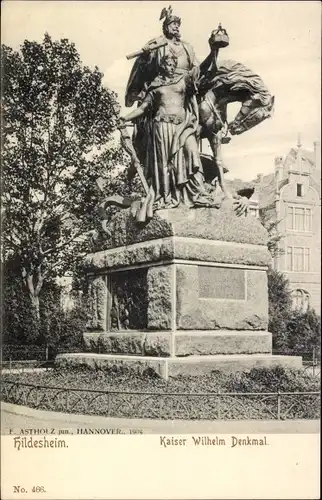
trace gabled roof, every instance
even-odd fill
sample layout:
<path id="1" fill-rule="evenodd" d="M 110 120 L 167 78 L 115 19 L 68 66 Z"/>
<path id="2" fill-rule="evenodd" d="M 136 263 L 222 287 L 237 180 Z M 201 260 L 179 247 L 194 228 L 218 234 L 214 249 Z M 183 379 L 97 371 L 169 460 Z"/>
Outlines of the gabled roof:
<path id="1" fill-rule="evenodd" d="M 295 163 L 297 162 L 299 153 L 301 154 L 301 160 L 305 163 L 307 163 L 309 167 L 315 166 L 314 152 L 312 151 L 301 149 L 300 150 L 293 148 L 291 148 L 284 161 L 283 168 L 283 169 L 285 177 L 288 173 L 289 168 Z"/>
<path id="2" fill-rule="evenodd" d="M 314 152 L 312 151 L 306 150 L 302 150 L 302 159 L 307 160 L 313 165 L 315 164 Z"/>
<path id="3" fill-rule="evenodd" d="M 275 172 L 270 174 L 265 175 L 248 182 L 238 178 L 236 179 L 226 179 L 226 183 L 229 189 L 234 193 L 243 189 L 254 188 L 254 193 L 251 198 L 254 201 L 258 200 L 259 204 L 259 208 L 270 207 L 274 207 L 276 196 L 285 185 L 289 183 L 289 175 L 290 167 L 297 161 L 299 152 L 300 152 L 302 161 L 306 163 L 310 177 L 309 181 L 311 186 L 315 188 L 320 194 L 321 188 L 321 170 L 317 170 L 315 167 L 315 157 L 314 152 L 304 149 L 291 148 L 283 163 L 283 180 L 276 182 Z"/>

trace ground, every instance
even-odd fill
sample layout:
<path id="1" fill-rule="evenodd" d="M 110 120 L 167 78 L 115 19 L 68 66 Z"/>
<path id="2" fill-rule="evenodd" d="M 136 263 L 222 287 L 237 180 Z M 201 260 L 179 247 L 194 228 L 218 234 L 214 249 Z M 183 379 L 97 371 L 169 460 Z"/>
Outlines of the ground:
<path id="1" fill-rule="evenodd" d="M 196 421 L 137 419 L 129 419 L 76 415 L 36 410 L 21 406 L 6 403 L 2 403 L 1 418 L 2 435 L 9 434 L 11 428 L 13 433 L 18 432 L 22 429 L 57 429 L 68 429 L 72 434 L 76 434 L 78 429 L 118 429 L 126 435 L 138 431 L 143 434 L 179 433 L 183 434 L 192 433 L 204 434 L 209 433 L 214 434 L 218 433 L 223 434 L 282 434 L 286 433 L 295 434 L 304 434 L 319 433 L 320 420 L 291 420 L 285 421 L 273 420 L 267 421 L 263 420 L 233 421 Z"/>

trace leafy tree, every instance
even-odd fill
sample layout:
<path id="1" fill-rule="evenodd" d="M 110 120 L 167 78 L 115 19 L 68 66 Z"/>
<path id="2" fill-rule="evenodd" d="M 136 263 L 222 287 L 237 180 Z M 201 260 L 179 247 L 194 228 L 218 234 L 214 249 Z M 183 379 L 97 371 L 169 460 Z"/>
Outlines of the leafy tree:
<path id="1" fill-rule="evenodd" d="M 306 356 L 313 351 L 313 347 L 320 349 L 320 344 L 321 328 L 320 317 L 316 315 L 315 311 L 311 309 L 305 312 L 293 309 L 292 302 L 291 291 L 288 280 L 284 274 L 277 271 L 270 267 L 268 271 L 269 325 L 269 330 L 273 335 L 273 350 L 286 353 L 296 353 Z M 279 247 L 279 243 L 283 237 L 278 228 L 280 221 L 274 219 L 274 210 L 273 213 L 270 206 L 260 211 L 260 219 L 268 233 L 268 248 L 273 259 L 284 253 L 284 250 Z"/>
<path id="2" fill-rule="evenodd" d="M 55 296 L 55 292 L 51 290 L 51 293 L 47 293 L 45 297 L 41 297 L 40 305 L 41 309 L 41 326 L 39 338 L 39 342 L 50 347 L 52 356 L 59 349 L 63 349 L 68 351 L 84 347 L 83 342 L 83 335 L 86 328 L 87 319 L 86 309 L 78 303 L 72 310 L 64 311 L 60 303 Z"/>
<path id="3" fill-rule="evenodd" d="M 24 285 L 18 270 L 15 258 L 9 258 L 3 266 L 2 295 L 3 314 L 2 319 L 3 333 L 3 340 L 4 344 L 16 344 L 21 345 L 36 344 L 41 342 L 41 332 L 45 327 L 34 314 L 30 306 L 30 300 L 24 289 Z M 50 278 L 44 282 L 40 299 L 40 309 L 42 312 L 48 303 L 51 314 L 55 315 L 59 306 L 60 292 L 60 287 Z"/>
<path id="4" fill-rule="evenodd" d="M 292 313 L 292 303 L 291 292 L 288 281 L 285 275 L 269 267 L 268 272 L 268 290 L 269 312 L 269 330 L 273 335 L 273 348 L 276 350 L 282 350 L 286 348 L 288 341 L 288 336 L 287 325 Z M 273 207 L 268 206 L 260 210 L 260 221 L 267 231 L 268 235 L 268 249 L 273 259 L 284 253 L 283 249 L 279 248 L 279 243 L 284 236 L 278 230 L 279 221 L 274 217 L 275 212 Z"/>
<path id="5" fill-rule="evenodd" d="M 15 277 L 11 276 L 10 279 L 3 279 L 2 286 L 2 298 L 3 314 L 2 319 L 3 335 L 2 340 L 4 344 L 25 344 L 34 343 L 37 341 L 39 326 L 36 318 L 32 315 L 30 307 L 30 302 L 28 297 L 23 289 L 23 285 L 21 277 Z"/>
<path id="6" fill-rule="evenodd" d="M 270 207 L 267 207 L 260 209 L 259 217 L 262 224 L 267 231 L 268 235 L 268 244 L 267 242 L 268 249 L 273 259 L 274 258 L 278 257 L 284 253 L 284 249 L 280 248 L 279 243 L 283 238 L 283 234 L 279 230 L 279 225 L 281 221 L 275 219 Z"/>
<path id="7" fill-rule="evenodd" d="M 312 353 L 314 347 L 320 351 L 321 339 L 321 320 L 314 310 L 309 308 L 306 312 L 297 310 L 293 311 L 292 315 L 287 324 L 288 336 L 288 346 L 290 350 L 304 354 Z"/>
<path id="8" fill-rule="evenodd" d="M 292 353 L 311 358 L 314 346 L 320 353 L 321 335 L 321 322 L 320 318 L 312 308 L 304 312 L 300 310 L 293 310 L 292 303 L 291 293 L 288 280 L 284 274 L 270 268 L 268 273 L 269 322 L 268 330 L 273 334 L 273 349 L 284 354 Z"/>
<path id="9" fill-rule="evenodd" d="M 101 195 L 95 182 L 99 176 L 104 177 L 120 160 L 120 152 L 111 139 L 117 124 L 119 109 L 115 94 L 102 85 L 102 76 L 97 67 L 91 69 L 82 65 L 74 44 L 65 39 L 53 41 L 47 33 L 42 43 L 24 41 L 19 53 L 6 46 L 2 46 L 3 75 L 2 123 L 3 145 L 3 227 L 4 259 L 15 255 L 17 265 L 30 298 L 35 318 L 40 317 L 39 296 L 45 281 L 56 275 L 63 275 L 81 255 L 89 249 L 90 241 L 88 232 L 97 224 L 97 206 Z"/>
<path id="10" fill-rule="evenodd" d="M 291 292 L 289 286 L 289 282 L 285 275 L 269 267 L 268 274 L 268 291 L 269 313 L 269 322 L 268 329 L 273 335 L 273 349 L 281 350 L 285 348 L 288 342 L 288 334 L 287 325 L 292 313 L 292 305 Z"/>

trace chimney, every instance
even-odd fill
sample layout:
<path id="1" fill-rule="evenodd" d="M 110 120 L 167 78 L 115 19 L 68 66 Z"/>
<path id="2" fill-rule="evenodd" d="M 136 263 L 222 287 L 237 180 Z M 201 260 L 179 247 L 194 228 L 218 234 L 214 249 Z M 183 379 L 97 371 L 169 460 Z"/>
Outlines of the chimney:
<path id="1" fill-rule="evenodd" d="M 314 141 L 313 146 L 314 144 L 314 157 L 315 169 L 320 170 L 321 170 L 321 145 L 320 141 Z"/>

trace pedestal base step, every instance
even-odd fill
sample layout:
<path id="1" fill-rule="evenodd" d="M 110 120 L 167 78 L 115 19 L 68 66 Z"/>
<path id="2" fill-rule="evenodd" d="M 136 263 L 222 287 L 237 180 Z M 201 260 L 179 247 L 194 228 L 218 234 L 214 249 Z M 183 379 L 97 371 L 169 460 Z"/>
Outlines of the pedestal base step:
<path id="1" fill-rule="evenodd" d="M 63 368 L 88 367 L 94 369 L 102 369 L 127 370 L 132 371 L 138 374 L 143 374 L 148 370 L 152 370 L 162 377 L 166 379 L 170 376 L 185 375 L 195 376 L 207 374 L 217 370 L 228 372 L 248 371 L 253 368 L 282 366 L 289 368 L 300 369 L 302 366 L 302 358 L 297 356 L 287 356 L 258 354 L 250 355 L 222 355 L 177 357 L 161 357 L 137 356 L 84 353 L 67 353 L 56 356 L 56 365 Z"/>
<path id="2" fill-rule="evenodd" d="M 87 332 L 83 335 L 87 351 L 109 354 L 125 354 L 147 356 L 177 356 L 233 354 L 270 354 L 272 350 L 272 334 L 267 331 L 243 330 L 179 330 L 175 331 L 155 331 L 151 332 L 135 331 L 105 332 Z"/>

